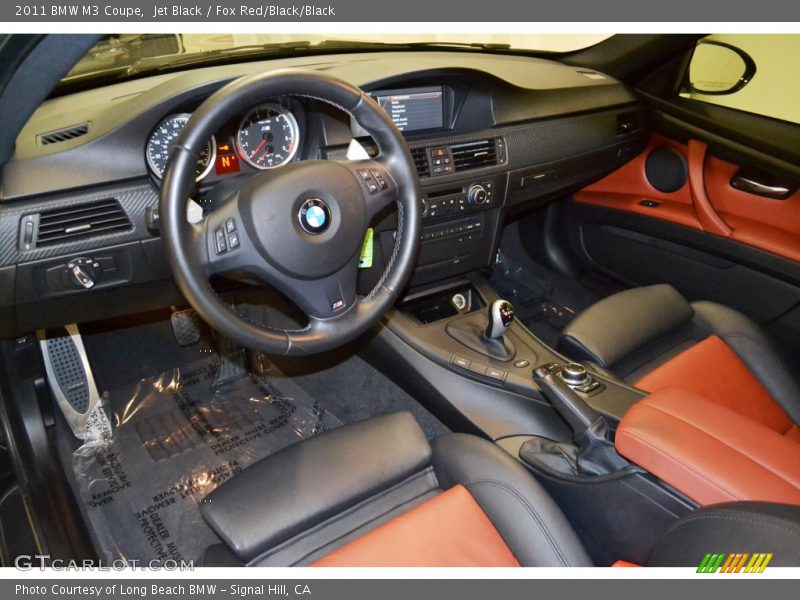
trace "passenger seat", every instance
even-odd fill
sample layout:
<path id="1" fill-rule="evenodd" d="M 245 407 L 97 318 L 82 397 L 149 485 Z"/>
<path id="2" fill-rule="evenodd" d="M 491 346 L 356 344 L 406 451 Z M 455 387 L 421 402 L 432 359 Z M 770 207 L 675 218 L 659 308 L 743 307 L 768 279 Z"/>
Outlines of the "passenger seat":
<path id="1" fill-rule="evenodd" d="M 731 308 L 711 302 L 690 303 L 670 285 L 653 285 L 617 293 L 589 307 L 565 328 L 559 341 L 559 350 L 576 360 L 592 362 L 650 395 L 631 408 L 617 427 L 615 443 L 619 453 L 703 505 L 735 500 L 777 501 L 800 505 L 800 382 L 757 324 Z"/>
<path id="2" fill-rule="evenodd" d="M 565 328 L 559 341 L 559 350 L 575 360 L 594 362 L 635 387 L 651 393 L 669 387 L 698 395 L 732 410 L 800 443 L 800 382 L 760 328 L 744 315 L 728 307 L 710 302 L 690 303 L 670 285 L 661 284 L 623 291 L 598 302 L 587 309 Z"/>

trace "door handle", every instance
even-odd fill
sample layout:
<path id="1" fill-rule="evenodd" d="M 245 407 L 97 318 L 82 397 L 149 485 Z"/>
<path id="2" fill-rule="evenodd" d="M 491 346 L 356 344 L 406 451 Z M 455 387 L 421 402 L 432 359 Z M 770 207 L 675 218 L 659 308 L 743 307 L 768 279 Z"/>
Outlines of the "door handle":
<path id="1" fill-rule="evenodd" d="M 689 140 L 687 152 L 688 156 L 689 184 L 692 202 L 703 232 L 704 231 L 724 237 L 730 237 L 733 231 L 718 214 L 711 202 L 705 188 L 705 164 L 708 147 L 706 143 L 696 140 Z"/>
<path id="2" fill-rule="evenodd" d="M 731 180 L 732 187 L 750 193 L 777 199 L 782 199 L 787 197 L 791 190 L 787 187 L 779 185 L 771 185 L 765 184 L 753 179 L 738 175 Z"/>

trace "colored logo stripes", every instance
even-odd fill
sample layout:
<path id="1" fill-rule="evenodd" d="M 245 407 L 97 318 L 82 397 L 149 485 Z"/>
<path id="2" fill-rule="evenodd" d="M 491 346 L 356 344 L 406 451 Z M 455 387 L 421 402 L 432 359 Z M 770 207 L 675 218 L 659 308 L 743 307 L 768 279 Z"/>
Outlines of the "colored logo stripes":
<path id="1" fill-rule="evenodd" d="M 773 557 L 773 553 L 734 553 L 730 554 L 722 553 L 706 553 L 697 570 L 698 573 L 763 573 Z"/>

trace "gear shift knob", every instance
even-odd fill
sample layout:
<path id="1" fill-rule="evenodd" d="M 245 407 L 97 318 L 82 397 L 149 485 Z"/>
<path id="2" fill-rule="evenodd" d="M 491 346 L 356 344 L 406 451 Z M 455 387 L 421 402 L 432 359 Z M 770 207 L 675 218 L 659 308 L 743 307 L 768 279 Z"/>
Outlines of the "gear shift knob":
<path id="1" fill-rule="evenodd" d="M 513 321 L 514 317 L 514 310 L 510 302 L 501 299 L 493 302 L 489 308 L 489 323 L 485 332 L 485 336 L 490 339 L 498 339 L 502 337 Z"/>

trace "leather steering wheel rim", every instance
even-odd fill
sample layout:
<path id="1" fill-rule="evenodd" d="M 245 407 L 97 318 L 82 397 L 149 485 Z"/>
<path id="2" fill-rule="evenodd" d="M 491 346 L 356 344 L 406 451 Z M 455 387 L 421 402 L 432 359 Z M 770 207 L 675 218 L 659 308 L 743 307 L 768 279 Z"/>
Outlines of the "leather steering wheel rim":
<path id="1" fill-rule="evenodd" d="M 314 71 L 289 69 L 238 78 L 209 97 L 194 113 L 177 140 L 165 170 L 160 197 L 161 230 L 166 256 L 176 283 L 188 302 L 212 328 L 249 348 L 270 354 L 305 355 L 332 350 L 365 333 L 392 307 L 411 275 L 419 248 L 421 229 L 421 193 L 415 166 L 405 140 L 388 115 L 363 91 L 340 79 Z M 326 102 L 348 113 L 373 139 L 381 152 L 375 159 L 359 161 L 303 161 L 256 175 L 244 187 L 196 225 L 186 220 L 186 202 L 195 189 L 195 164 L 208 139 L 233 116 L 277 96 L 303 97 Z M 301 330 L 283 330 L 268 327 L 248 319 L 216 293 L 208 281 L 211 274 L 236 271 L 253 272 L 266 283 L 290 297 L 309 316 L 309 324 Z M 398 225 L 393 252 L 374 290 L 360 298 L 355 292 L 358 259 L 369 219 L 396 202 Z M 321 201 L 332 225 L 321 234 L 297 227 L 297 206 L 306 207 L 310 201 Z M 236 223 L 240 244 L 221 254 L 215 250 L 215 237 L 231 218 Z M 372 172 L 373 182 L 384 180 L 378 192 L 368 190 L 363 175 Z M 302 272 L 303 258 L 315 273 Z M 320 182 L 331 182 L 329 191 Z M 281 255 L 291 269 L 280 263 Z"/>

